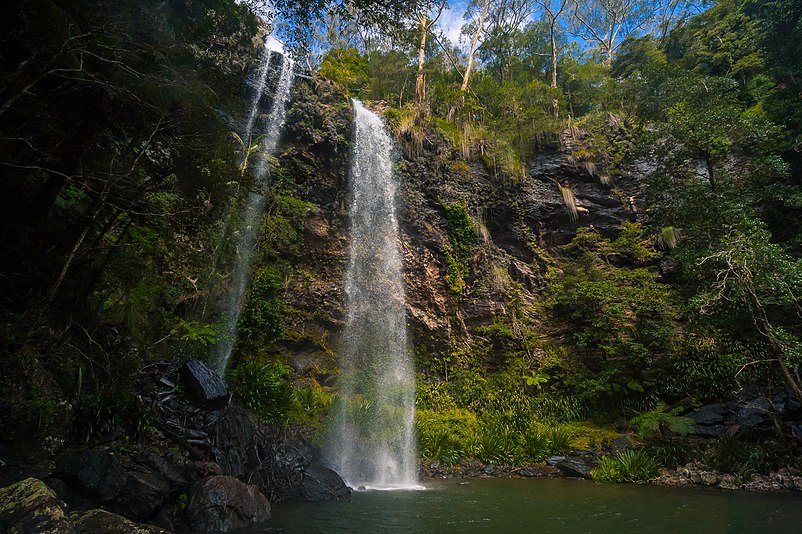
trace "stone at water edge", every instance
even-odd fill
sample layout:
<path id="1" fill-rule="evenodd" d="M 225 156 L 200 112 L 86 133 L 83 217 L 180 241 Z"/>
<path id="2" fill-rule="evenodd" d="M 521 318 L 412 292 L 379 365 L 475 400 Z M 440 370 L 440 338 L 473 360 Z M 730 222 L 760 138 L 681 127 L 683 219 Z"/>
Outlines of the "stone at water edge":
<path id="1" fill-rule="evenodd" d="M 188 511 L 189 524 L 193 531 L 202 532 L 227 532 L 267 521 L 270 517 L 270 503 L 255 485 L 248 485 L 231 476 L 220 475 L 206 478 L 196 482 L 192 488 Z"/>
<path id="2" fill-rule="evenodd" d="M 33 478 L 29 478 L 0 489 L 0 532 L 15 532 L 24 533 L 28 532 L 69 533 L 75 532 L 66 516 L 61 503 L 52 490 L 40 480 Z"/>
<path id="3" fill-rule="evenodd" d="M 566 476 L 570 477 L 591 478 L 591 471 L 598 463 L 598 458 L 596 454 L 588 451 L 574 451 L 563 456 L 554 456 L 547 459 L 545 463 L 556 467 Z"/>
<path id="4" fill-rule="evenodd" d="M 188 360 L 179 370 L 180 377 L 190 399 L 202 407 L 211 410 L 218 410 L 223 408 L 227 405 L 229 398 L 228 386 L 221 377 L 200 360 Z"/>
<path id="5" fill-rule="evenodd" d="M 301 492 L 302 496 L 305 500 L 315 502 L 327 500 L 341 500 L 350 498 L 352 490 L 347 486 L 339 475 L 334 471 L 321 465 L 311 464 L 304 471 Z"/>

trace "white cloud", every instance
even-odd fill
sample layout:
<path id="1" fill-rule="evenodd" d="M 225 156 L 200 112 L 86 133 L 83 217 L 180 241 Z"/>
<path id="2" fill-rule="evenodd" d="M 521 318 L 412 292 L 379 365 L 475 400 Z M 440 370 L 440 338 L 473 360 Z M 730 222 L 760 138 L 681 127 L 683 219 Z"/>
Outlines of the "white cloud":
<path id="1" fill-rule="evenodd" d="M 465 43 L 460 44 L 460 35 L 461 29 L 465 22 L 463 18 L 465 10 L 465 6 L 463 2 L 456 2 L 443 12 L 437 23 L 440 28 L 453 45 L 458 46 L 465 46 Z"/>

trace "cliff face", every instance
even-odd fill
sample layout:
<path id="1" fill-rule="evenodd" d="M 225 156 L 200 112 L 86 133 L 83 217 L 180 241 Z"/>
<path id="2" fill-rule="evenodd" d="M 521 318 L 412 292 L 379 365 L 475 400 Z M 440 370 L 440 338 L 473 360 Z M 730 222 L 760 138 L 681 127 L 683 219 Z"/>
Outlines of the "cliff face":
<path id="1" fill-rule="evenodd" d="M 433 355 L 468 342 L 476 329 L 508 315 L 512 302 L 519 313 L 538 323 L 537 308 L 548 268 L 555 266 L 552 254 L 557 246 L 570 242 L 578 227 L 592 226 L 604 235 L 614 235 L 621 221 L 637 219 L 639 166 L 625 164 L 614 182 L 606 185 L 570 156 L 570 144 L 543 150 L 526 168 L 525 177 L 513 180 L 495 172 L 480 162 L 463 160 L 451 142 L 432 130 L 416 156 L 412 154 L 403 135 L 397 135 L 399 157 L 396 168 L 401 183 L 399 204 L 409 326 L 417 353 Z M 290 259 L 295 268 L 285 284 L 288 335 L 278 342 L 277 350 L 290 357 L 296 369 L 333 370 L 345 314 L 343 282 L 348 263 L 349 245 L 346 189 L 351 135 L 351 114 L 347 100 L 327 85 L 299 84 L 288 114 L 287 133 L 279 164 L 294 178 L 294 194 L 316 205 L 305 217 L 299 253 Z M 449 232 L 448 206 L 463 206 L 473 225 L 475 236 L 469 248 L 468 267 L 461 292 L 450 283 L 449 256 L 454 238 Z M 576 199 L 577 217 L 574 221 L 566 208 L 558 184 L 569 184 Z"/>

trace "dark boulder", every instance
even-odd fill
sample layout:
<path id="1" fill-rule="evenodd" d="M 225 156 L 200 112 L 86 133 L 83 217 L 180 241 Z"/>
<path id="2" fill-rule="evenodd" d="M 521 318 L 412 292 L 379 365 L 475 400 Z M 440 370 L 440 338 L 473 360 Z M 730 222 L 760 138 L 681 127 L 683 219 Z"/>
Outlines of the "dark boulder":
<path id="1" fill-rule="evenodd" d="M 224 380 L 200 360 L 190 360 L 179 369 L 181 380 L 191 400 L 202 407 L 211 410 L 219 410 L 227 405 L 229 398 L 229 390 Z"/>
<path id="2" fill-rule="evenodd" d="M 139 520 L 147 520 L 154 516 L 164 503 L 165 497 L 169 495 L 171 489 L 168 484 L 156 476 L 148 473 L 136 472 L 130 472 L 115 501 L 117 508 L 127 516 Z"/>
<path id="3" fill-rule="evenodd" d="M 591 471 L 598 463 L 597 455 L 589 451 L 574 451 L 564 456 L 556 456 L 546 459 L 547 464 L 557 467 L 564 476 L 584 478 L 591 478 Z"/>
<path id="4" fill-rule="evenodd" d="M 86 449 L 66 452 L 56 459 L 56 468 L 57 476 L 65 481 L 71 489 L 76 489 L 84 496 L 102 503 L 110 501 L 117 496 L 126 481 L 126 473 L 121 463 L 113 456 L 105 451 L 97 449 Z"/>
<path id="5" fill-rule="evenodd" d="M 725 419 L 725 415 L 727 411 L 727 407 L 722 403 L 704 405 L 699 411 L 688 415 L 697 425 L 707 426 L 710 425 L 720 425 L 724 423 Z"/>
<path id="6" fill-rule="evenodd" d="M 226 476 L 212 476 L 197 482 L 192 488 L 188 511 L 189 524 L 193 531 L 204 532 L 227 532 L 267 521 L 270 516 L 270 503 L 255 485 L 247 485 L 234 477 Z"/>
<path id="7" fill-rule="evenodd" d="M 310 464 L 304 471 L 301 492 L 302 496 L 305 500 L 314 502 L 328 500 L 338 500 L 349 499 L 351 495 L 351 490 L 336 472 L 326 467 L 315 464 Z"/>
<path id="8" fill-rule="evenodd" d="M 618 438 L 611 443 L 608 451 L 612 454 L 617 454 L 622 452 L 632 447 L 632 443 L 627 435 L 623 435 Z"/>

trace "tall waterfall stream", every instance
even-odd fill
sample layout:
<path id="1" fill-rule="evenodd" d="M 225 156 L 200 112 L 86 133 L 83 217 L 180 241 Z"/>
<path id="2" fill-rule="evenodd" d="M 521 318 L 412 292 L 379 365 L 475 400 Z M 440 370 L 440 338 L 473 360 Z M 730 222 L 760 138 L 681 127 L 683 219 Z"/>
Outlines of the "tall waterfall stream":
<path id="1" fill-rule="evenodd" d="M 220 338 L 214 349 L 216 353 L 214 361 L 218 374 L 224 374 L 236 341 L 238 320 L 241 314 L 246 286 L 250 273 L 250 265 L 257 234 L 259 220 L 264 210 L 265 202 L 264 192 L 268 184 L 268 160 L 276 149 L 286 116 L 286 106 L 292 85 L 294 64 L 290 57 L 286 55 L 282 44 L 272 37 L 267 37 L 254 84 L 254 95 L 242 137 L 245 152 L 261 136 L 260 146 L 255 155 L 255 161 L 251 168 L 255 186 L 249 193 L 239 220 L 236 235 L 236 256 L 231 276 L 230 286 L 223 316 Z M 279 72 L 271 110 L 265 119 L 260 118 L 260 103 L 265 94 L 271 68 Z"/>
<path id="2" fill-rule="evenodd" d="M 347 316 L 340 356 L 339 392 L 328 454 L 330 464 L 352 488 L 397 489 L 418 487 L 416 478 L 417 464 L 414 428 L 414 378 L 413 359 L 407 336 L 403 268 L 396 211 L 396 178 L 393 172 L 393 144 L 382 120 L 354 99 L 355 131 L 349 180 L 350 218 L 350 260 L 345 283 Z"/>

